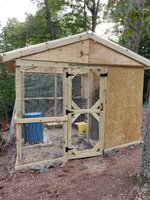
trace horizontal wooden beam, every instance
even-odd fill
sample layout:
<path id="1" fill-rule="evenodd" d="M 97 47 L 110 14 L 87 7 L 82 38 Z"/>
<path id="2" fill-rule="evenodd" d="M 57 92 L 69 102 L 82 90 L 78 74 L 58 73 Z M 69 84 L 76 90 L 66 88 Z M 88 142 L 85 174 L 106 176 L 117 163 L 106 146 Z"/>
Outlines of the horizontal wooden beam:
<path id="1" fill-rule="evenodd" d="M 73 110 L 72 109 L 73 113 L 82 113 L 80 114 L 87 113 L 100 113 L 100 109 L 80 109 L 78 110 Z"/>
<path id="2" fill-rule="evenodd" d="M 68 120 L 68 118 L 69 117 L 65 116 L 60 117 L 62 116 L 58 117 L 47 117 L 33 118 L 20 118 L 16 119 L 16 124 L 33 123 L 38 122 L 63 122 Z"/>
<path id="3" fill-rule="evenodd" d="M 54 100 L 56 98 L 54 97 L 25 97 L 24 100 Z M 64 98 L 62 97 L 57 97 L 56 99 L 60 100 Z"/>
<path id="4" fill-rule="evenodd" d="M 91 33 L 92 32 L 84 32 L 79 34 L 67 37 L 55 40 L 42 43 L 18 49 L 8 52 L 0 54 L 0 58 L 1 62 L 5 62 L 9 60 L 12 60 L 16 58 L 23 57 L 29 55 L 38 53 L 44 51 L 48 50 L 62 46 L 74 43 L 76 42 L 85 40 L 89 38 Z"/>
<path id="5" fill-rule="evenodd" d="M 137 141 L 135 141 L 128 143 L 116 146 L 105 149 L 104 148 L 104 152 L 108 152 L 114 150 L 115 149 L 119 149 L 123 148 L 134 145 L 140 144 L 141 141 L 139 140 Z"/>
<path id="6" fill-rule="evenodd" d="M 59 162 L 60 160 L 60 162 L 64 162 L 64 158 L 62 156 L 61 158 L 51 159 L 43 161 L 26 164 L 20 165 L 15 165 L 15 170 L 27 170 L 36 168 L 36 166 L 41 166 L 41 168 L 48 164 L 52 164 L 52 165 Z"/>
<path id="7" fill-rule="evenodd" d="M 68 63 L 57 62 L 45 61 L 32 60 L 24 59 L 16 59 L 15 63 L 17 67 L 18 66 L 24 66 L 26 70 L 36 67 L 53 67 L 57 68 L 55 67 L 60 68 L 60 67 L 62 68 L 66 68 L 68 67 Z"/>

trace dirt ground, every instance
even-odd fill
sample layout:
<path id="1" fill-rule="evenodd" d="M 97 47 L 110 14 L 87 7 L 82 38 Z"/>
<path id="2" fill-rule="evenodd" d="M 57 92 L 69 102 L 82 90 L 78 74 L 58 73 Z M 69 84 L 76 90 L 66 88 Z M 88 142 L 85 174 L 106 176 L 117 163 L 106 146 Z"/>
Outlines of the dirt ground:
<path id="1" fill-rule="evenodd" d="M 74 160 L 70 161 L 63 167 L 59 166 L 52 168 L 48 171 L 41 173 L 34 171 L 23 172 L 18 172 L 11 177 L 6 171 L 6 166 L 11 156 L 9 150 L 4 154 L 0 156 L 0 200 L 59 200 L 118 200 L 150 200 L 150 193 L 146 189 L 140 188 L 140 186 L 137 179 L 137 175 L 140 163 L 141 151 L 140 145 L 125 148 L 118 151 L 114 151 L 102 157 L 95 157 L 83 159 Z"/>
<path id="2" fill-rule="evenodd" d="M 141 188 L 139 183 L 137 179 L 137 176 L 139 169 L 141 157 L 141 145 L 134 145 L 129 147 L 111 152 L 103 156 L 94 157 L 90 158 L 74 160 L 70 161 L 63 167 L 58 166 L 40 172 L 38 171 L 28 171 L 16 172 L 13 176 L 8 174 L 7 170 L 9 166 L 8 164 L 10 160 L 12 151 L 10 147 L 6 153 L 0 154 L 0 200 L 61 200 L 150 200 L 150 191 L 144 188 Z M 144 130 L 144 125 L 146 113 L 146 110 L 143 111 L 142 133 Z"/>

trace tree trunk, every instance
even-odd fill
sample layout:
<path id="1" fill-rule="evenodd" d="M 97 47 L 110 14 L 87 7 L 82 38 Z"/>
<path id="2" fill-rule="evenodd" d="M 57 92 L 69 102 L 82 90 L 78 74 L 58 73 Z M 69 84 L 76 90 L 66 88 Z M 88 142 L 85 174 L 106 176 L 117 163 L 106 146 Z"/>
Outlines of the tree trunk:
<path id="1" fill-rule="evenodd" d="M 51 13 L 49 2 L 48 0 L 44 0 L 45 8 L 46 8 L 47 22 L 48 29 L 51 36 L 50 35 L 50 39 L 55 39 L 53 28 L 52 24 Z"/>
<path id="2" fill-rule="evenodd" d="M 142 161 L 140 171 L 140 180 L 141 184 L 148 188 L 149 190 L 150 188 L 150 99 L 149 97 L 149 102 L 148 113 L 146 121 L 146 127 L 143 144 L 142 159 Z"/>
<path id="3" fill-rule="evenodd" d="M 87 18 L 86 5 L 86 0 L 84 0 L 84 31 L 87 31 Z"/>
<path id="4" fill-rule="evenodd" d="M 131 50 L 137 53 L 139 52 L 140 39 L 141 35 L 142 27 L 143 23 L 142 22 L 142 17 L 140 16 L 138 16 L 134 24 L 133 25 L 135 32 L 131 37 L 130 35 L 128 39 L 128 35 L 126 39 L 126 44 L 125 46 Z M 134 1 L 137 3 L 139 10 L 143 10 L 144 9 L 145 1 L 146 0 L 131 0 Z M 131 29 L 128 27 L 128 23 L 125 29 Z"/>
<path id="5" fill-rule="evenodd" d="M 94 33 L 96 28 L 97 23 L 98 13 L 99 12 L 100 0 L 97 0 L 97 2 L 96 4 L 96 0 L 92 0 L 91 3 L 89 2 L 91 1 L 86 1 L 87 8 L 88 8 L 91 13 L 92 17 L 92 25 L 91 29 Z M 88 4 L 92 4 L 90 5 Z"/>

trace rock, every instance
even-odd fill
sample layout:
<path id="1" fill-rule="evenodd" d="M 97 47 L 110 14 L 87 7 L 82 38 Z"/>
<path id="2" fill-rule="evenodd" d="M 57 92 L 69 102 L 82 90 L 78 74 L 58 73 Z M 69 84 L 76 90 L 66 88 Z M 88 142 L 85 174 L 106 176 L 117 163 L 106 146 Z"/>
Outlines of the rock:
<path id="1" fill-rule="evenodd" d="M 135 149 L 135 146 L 133 145 L 129 147 L 132 149 Z"/>
<path id="2" fill-rule="evenodd" d="M 49 171 L 49 169 L 45 168 L 42 169 L 41 168 L 39 172 L 42 173 L 48 173 Z"/>
<path id="3" fill-rule="evenodd" d="M 48 162 L 45 166 L 46 169 L 49 169 L 55 166 L 54 165 L 52 162 Z"/>
<path id="4" fill-rule="evenodd" d="M 149 190 L 149 188 L 148 188 L 144 186 L 144 187 L 141 188 L 141 191 L 144 192 L 148 192 Z"/>

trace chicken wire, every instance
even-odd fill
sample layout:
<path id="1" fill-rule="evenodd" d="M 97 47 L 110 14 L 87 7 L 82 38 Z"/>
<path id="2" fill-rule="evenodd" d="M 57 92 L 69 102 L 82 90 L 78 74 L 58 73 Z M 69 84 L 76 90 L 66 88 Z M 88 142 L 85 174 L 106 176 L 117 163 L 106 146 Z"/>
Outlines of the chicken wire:
<path id="1" fill-rule="evenodd" d="M 61 74 L 49 74 L 45 73 L 45 74 L 30 73 L 26 73 L 24 77 L 24 113 L 35 112 L 42 112 L 44 117 L 59 116 L 63 115 L 63 75 Z"/>

